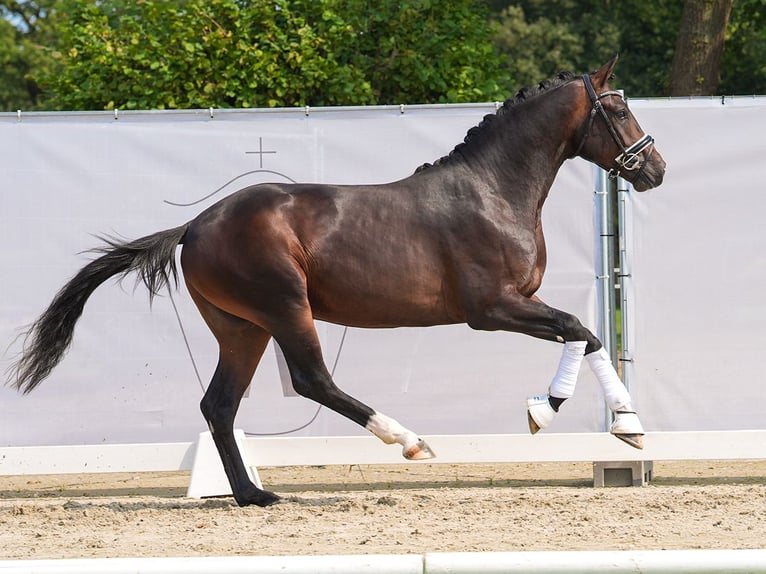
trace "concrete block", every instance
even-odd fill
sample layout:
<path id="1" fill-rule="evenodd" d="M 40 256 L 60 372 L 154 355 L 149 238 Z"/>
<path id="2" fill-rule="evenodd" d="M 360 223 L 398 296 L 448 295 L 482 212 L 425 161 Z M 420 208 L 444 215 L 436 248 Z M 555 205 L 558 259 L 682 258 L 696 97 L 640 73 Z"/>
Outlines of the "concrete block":
<path id="1" fill-rule="evenodd" d="M 619 486 L 643 486 L 650 482 L 652 477 L 653 464 L 652 461 L 607 461 L 603 462 L 594 462 L 593 467 L 594 487 Z"/>

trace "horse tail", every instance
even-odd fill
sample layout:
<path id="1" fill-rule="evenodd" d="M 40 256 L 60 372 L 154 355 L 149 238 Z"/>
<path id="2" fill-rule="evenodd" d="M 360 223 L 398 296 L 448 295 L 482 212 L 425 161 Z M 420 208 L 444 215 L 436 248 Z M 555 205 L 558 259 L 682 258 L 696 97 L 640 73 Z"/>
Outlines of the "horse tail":
<path id="1" fill-rule="evenodd" d="M 177 288 L 178 274 L 175 259 L 175 248 L 182 243 L 189 224 L 185 224 L 175 228 L 155 233 L 133 241 L 119 241 L 113 238 L 101 237 L 106 244 L 92 251 L 103 254 L 86 265 L 59 291 L 45 312 L 22 333 L 24 344 L 20 357 L 11 367 L 11 385 L 26 395 L 48 376 L 63 357 L 71 343 L 75 326 L 82 313 L 85 304 L 96 288 L 113 276 L 123 277 L 132 272 L 136 272 L 149 291 L 150 300 L 169 284 L 171 277 Z"/>

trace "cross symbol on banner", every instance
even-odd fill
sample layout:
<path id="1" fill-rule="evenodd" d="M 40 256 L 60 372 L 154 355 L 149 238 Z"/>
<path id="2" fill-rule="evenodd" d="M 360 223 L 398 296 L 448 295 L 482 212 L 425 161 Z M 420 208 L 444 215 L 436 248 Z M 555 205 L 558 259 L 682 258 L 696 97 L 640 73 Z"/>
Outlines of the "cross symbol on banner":
<path id="1" fill-rule="evenodd" d="M 276 151 L 268 151 L 263 149 L 263 144 L 262 137 L 259 137 L 259 147 L 258 151 L 246 151 L 245 154 L 255 154 L 259 155 L 260 164 L 259 168 L 263 168 L 263 154 L 276 154 Z"/>

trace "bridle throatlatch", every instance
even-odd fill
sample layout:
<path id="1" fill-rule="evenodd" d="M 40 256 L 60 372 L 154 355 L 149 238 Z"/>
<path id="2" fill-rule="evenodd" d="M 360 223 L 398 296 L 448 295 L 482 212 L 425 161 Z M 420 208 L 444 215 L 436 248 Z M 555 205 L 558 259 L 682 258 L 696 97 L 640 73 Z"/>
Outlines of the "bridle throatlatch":
<path id="1" fill-rule="evenodd" d="M 609 176 L 613 178 L 618 177 L 622 171 L 632 172 L 638 169 L 637 179 L 646 163 L 641 161 L 640 154 L 654 145 L 654 138 L 648 134 L 644 135 L 630 146 L 626 147 L 617 133 L 600 100 L 605 97 L 616 96 L 624 100 L 622 92 L 610 90 L 597 95 L 588 74 L 584 74 L 582 78 L 587 92 L 592 103 L 592 107 L 586 131 L 573 157 L 579 154 L 590 133 L 593 122 L 597 114 L 602 117 L 613 140 L 622 151 L 615 159 L 616 166 L 609 171 Z"/>

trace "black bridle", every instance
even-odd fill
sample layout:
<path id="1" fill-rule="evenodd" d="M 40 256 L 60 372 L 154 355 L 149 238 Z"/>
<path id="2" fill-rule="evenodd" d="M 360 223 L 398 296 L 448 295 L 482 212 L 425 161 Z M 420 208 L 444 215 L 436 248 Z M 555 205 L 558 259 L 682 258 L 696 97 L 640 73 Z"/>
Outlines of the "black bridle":
<path id="1" fill-rule="evenodd" d="M 616 167 L 609 170 L 609 176 L 613 178 L 620 176 L 621 171 L 631 171 L 639 170 L 634 179 L 639 177 L 646 162 L 641 160 L 640 154 L 651 147 L 654 143 L 654 138 L 647 133 L 631 145 L 626 147 L 617 133 L 600 100 L 608 96 L 616 96 L 624 100 L 623 94 L 618 91 L 606 91 L 600 94 L 596 93 L 588 74 L 584 74 L 582 78 L 587 92 L 591 101 L 592 106 L 586 131 L 577 149 L 573 156 L 577 156 L 582 149 L 590 133 L 594 119 L 598 113 L 603 119 L 612 138 L 621 150 L 620 154 L 615 157 Z"/>

